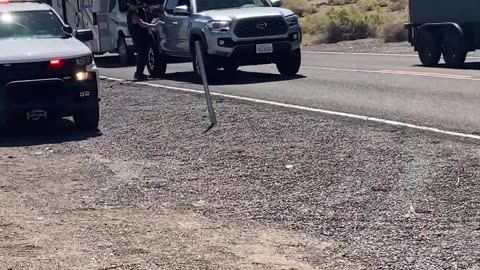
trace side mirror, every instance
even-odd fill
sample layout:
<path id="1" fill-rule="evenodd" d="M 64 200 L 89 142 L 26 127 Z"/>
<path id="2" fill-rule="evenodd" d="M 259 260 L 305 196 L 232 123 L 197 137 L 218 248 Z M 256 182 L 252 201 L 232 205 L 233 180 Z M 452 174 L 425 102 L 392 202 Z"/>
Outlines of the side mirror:
<path id="1" fill-rule="evenodd" d="M 189 15 L 189 13 L 188 6 L 186 5 L 181 5 L 183 6 L 178 6 L 174 8 L 174 15 L 178 15 L 182 16 Z"/>
<path id="2" fill-rule="evenodd" d="M 65 26 L 61 29 L 64 29 L 62 30 L 68 34 L 73 34 L 73 28 L 69 26 Z"/>
<path id="3" fill-rule="evenodd" d="M 272 0 L 272 6 L 275 7 L 281 7 L 283 5 L 283 1 L 281 0 Z"/>
<path id="4" fill-rule="evenodd" d="M 93 34 L 92 30 L 88 29 L 85 29 L 81 30 L 77 30 L 74 37 L 83 42 L 87 42 L 92 41 L 94 37 Z"/>

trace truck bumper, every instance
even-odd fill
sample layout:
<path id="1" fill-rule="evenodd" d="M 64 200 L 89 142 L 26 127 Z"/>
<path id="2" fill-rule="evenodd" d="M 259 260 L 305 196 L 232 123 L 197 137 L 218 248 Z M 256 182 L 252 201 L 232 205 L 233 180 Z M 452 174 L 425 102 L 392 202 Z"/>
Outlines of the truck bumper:
<path id="1" fill-rule="evenodd" d="M 220 59 L 225 58 L 229 61 L 233 61 L 240 65 L 272 63 L 275 59 L 301 47 L 302 37 L 302 33 L 300 27 L 295 27 L 290 29 L 286 35 L 280 37 L 256 39 L 238 39 L 234 38 L 229 34 L 221 34 L 204 31 L 207 44 L 207 50 L 208 54 Z M 272 44 L 273 52 L 269 53 L 257 53 L 256 48 L 257 44 Z"/>
<path id="2" fill-rule="evenodd" d="M 96 73 L 89 73 L 89 79 L 84 81 L 65 80 L 56 78 L 49 79 L 35 80 L 12 81 L 4 84 L 0 84 L 0 120 L 35 120 L 66 117 L 71 116 L 77 111 L 97 105 L 99 101 L 98 96 L 98 83 Z"/>

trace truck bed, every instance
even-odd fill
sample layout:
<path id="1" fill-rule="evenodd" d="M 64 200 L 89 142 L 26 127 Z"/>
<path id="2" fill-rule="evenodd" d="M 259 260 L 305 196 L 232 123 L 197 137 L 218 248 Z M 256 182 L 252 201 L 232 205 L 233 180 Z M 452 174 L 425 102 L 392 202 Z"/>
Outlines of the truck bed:
<path id="1" fill-rule="evenodd" d="M 414 24 L 433 23 L 446 22 L 467 23 L 480 22 L 480 0 L 409 0 L 410 23 Z"/>

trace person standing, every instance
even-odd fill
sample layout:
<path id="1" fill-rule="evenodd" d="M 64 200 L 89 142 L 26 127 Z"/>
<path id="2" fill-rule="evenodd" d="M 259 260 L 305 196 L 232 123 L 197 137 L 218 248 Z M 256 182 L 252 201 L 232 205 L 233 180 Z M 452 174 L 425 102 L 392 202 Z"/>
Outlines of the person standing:
<path id="1" fill-rule="evenodd" d="M 154 23 L 156 24 L 147 23 L 146 13 L 142 6 L 142 2 L 135 0 L 129 0 L 129 7 L 127 15 L 127 23 L 129 32 L 132 36 L 135 49 L 137 53 L 136 62 L 136 70 L 134 74 L 134 80 L 145 80 L 149 77 L 143 73 L 146 65 L 148 61 L 148 57 L 149 33 L 148 29 L 158 26 L 160 22 Z"/>

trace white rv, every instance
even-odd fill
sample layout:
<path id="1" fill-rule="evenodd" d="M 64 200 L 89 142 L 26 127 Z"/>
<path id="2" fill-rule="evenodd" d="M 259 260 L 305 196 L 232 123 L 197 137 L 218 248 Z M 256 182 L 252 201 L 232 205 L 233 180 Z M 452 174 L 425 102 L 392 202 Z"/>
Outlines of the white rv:
<path id="1" fill-rule="evenodd" d="M 46 2 L 50 4 L 64 20 L 66 24 L 70 26 L 74 29 L 91 29 L 94 35 L 93 41 L 87 43 L 93 53 L 99 55 L 107 53 L 119 53 L 121 65 L 126 65 L 130 63 L 134 60 L 134 53 L 133 42 L 127 27 L 127 20 L 128 0 L 47 0 Z"/>

